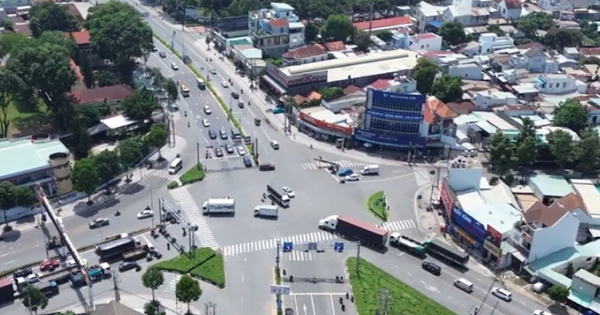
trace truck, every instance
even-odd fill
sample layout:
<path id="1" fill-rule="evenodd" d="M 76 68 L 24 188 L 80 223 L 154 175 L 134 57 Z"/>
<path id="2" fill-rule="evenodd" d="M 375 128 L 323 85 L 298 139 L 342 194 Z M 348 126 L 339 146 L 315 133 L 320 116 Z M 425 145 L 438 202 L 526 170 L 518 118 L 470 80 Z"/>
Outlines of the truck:
<path id="1" fill-rule="evenodd" d="M 426 248 L 427 253 L 435 256 L 447 262 L 455 265 L 459 267 L 464 267 L 469 260 L 469 254 L 456 249 L 447 244 L 437 240 L 428 240 L 423 242 L 423 244 Z"/>
<path id="2" fill-rule="evenodd" d="M 8 278 L 0 279 L 0 304 L 2 304 L 13 301 L 14 299 L 15 292 L 13 284 L 10 277 L 6 277 Z"/>
<path id="3" fill-rule="evenodd" d="M 345 237 L 360 241 L 361 245 L 379 249 L 383 248 L 387 244 L 388 238 L 388 231 L 380 228 L 370 223 L 360 221 L 354 218 L 345 216 L 333 215 L 319 221 L 319 228 L 325 230 L 338 233 Z"/>
<path id="4" fill-rule="evenodd" d="M 128 236 L 111 241 L 100 245 L 96 247 L 96 253 L 100 258 L 102 260 L 106 260 L 117 257 L 126 252 L 133 250 L 136 246 L 136 242 L 134 238 Z"/>
<path id="5" fill-rule="evenodd" d="M 267 218 L 277 218 L 278 216 L 278 206 L 274 205 L 259 205 L 255 207 L 254 212 L 254 217 Z"/>
<path id="6" fill-rule="evenodd" d="M 69 283 L 70 283 L 72 287 L 77 288 L 82 287 L 86 285 L 86 282 L 84 277 L 82 273 L 78 272 L 80 273 L 71 274 L 70 278 L 69 279 Z"/>
<path id="7" fill-rule="evenodd" d="M 75 272 L 76 272 L 77 268 L 65 268 L 42 276 L 40 280 L 45 281 L 54 282 L 60 285 L 61 284 L 67 283 L 69 280 L 71 275 Z"/>
<path id="8" fill-rule="evenodd" d="M 231 215 L 235 214 L 235 203 L 234 199 L 227 198 L 225 199 L 208 199 L 203 205 L 203 215 Z"/>
<path id="9" fill-rule="evenodd" d="M 390 245 L 421 258 L 426 258 L 426 249 L 424 245 L 420 242 L 411 238 L 396 232 L 390 234 L 389 241 Z"/>
<path id="10" fill-rule="evenodd" d="M 122 254 L 124 262 L 125 261 L 135 261 L 147 257 L 148 251 L 143 248 L 138 248 L 134 250 Z"/>
<path id="11" fill-rule="evenodd" d="M 55 295 L 59 293 L 59 288 L 57 283 L 53 281 L 41 281 L 30 285 L 32 285 L 38 289 L 39 291 L 47 296 L 51 296 Z"/>
<path id="12" fill-rule="evenodd" d="M 50 250 L 64 246 L 64 244 L 61 238 L 60 237 L 55 235 L 56 236 L 53 236 L 47 241 L 46 246 L 47 249 Z"/>
<path id="13" fill-rule="evenodd" d="M 379 175 L 380 168 L 379 165 L 374 165 L 365 165 L 361 171 L 361 175 Z"/>
<path id="14" fill-rule="evenodd" d="M 289 207 L 290 202 L 290 198 L 289 197 L 285 191 L 283 191 L 283 187 L 277 188 L 279 186 L 276 186 L 272 184 L 266 186 L 267 190 L 267 194 L 270 199 L 283 207 Z"/>

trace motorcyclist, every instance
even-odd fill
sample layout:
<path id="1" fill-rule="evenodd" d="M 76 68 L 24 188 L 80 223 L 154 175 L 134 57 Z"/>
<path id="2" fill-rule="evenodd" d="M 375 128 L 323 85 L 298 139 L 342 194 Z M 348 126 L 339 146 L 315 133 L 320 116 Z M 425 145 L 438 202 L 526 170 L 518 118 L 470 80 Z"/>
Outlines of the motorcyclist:
<path id="1" fill-rule="evenodd" d="M 187 111 L 184 111 L 184 116 L 187 117 Z"/>
<path id="2" fill-rule="evenodd" d="M 115 213 L 116 216 L 119 216 L 120 215 L 120 211 L 117 209 Z"/>

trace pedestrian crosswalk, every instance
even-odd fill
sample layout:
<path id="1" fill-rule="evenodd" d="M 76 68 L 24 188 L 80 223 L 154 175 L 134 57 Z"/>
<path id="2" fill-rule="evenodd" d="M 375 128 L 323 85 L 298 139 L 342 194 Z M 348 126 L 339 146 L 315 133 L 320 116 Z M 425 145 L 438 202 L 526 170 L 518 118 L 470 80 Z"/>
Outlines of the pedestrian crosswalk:
<path id="1" fill-rule="evenodd" d="M 157 169 L 153 169 L 155 170 L 151 170 L 148 175 L 150 176 L 154 176 L 166 179 L 170 181 L 176 181 L 178 180 L 180 176 L 177 174 L 169 174 L 169 173 L 168 169 L 163 169 L 161 170 Z"/>
<path id="2" fill-rule="evenodd" d="M 300 167 L 304 170 L 314 170 L 319 169 L 326 168 L 330 166 L 330 164 L 322 162 L 317 161 L 302 163 Z M 332 161 L 335 163 L 339 164 L 342 168 L 345 167 L 349 168 L 350 167 L 360 167 L 368 164 L 363 162 L 358 161 L 346 160 L 342 160 L 340 161 Z"/>
<path id="3" fill-rule="evenodd" d="M 181 276 L 182 275 L 177 274 L 175 277 L 164 286 L 163 287 L 163 291 L 165 292 L 174 294 L 176 289 L 175 290 L 178 281 L 180 280 Z"/>
<path id="4" fill-rule="evenodd" d="M 186 187 L 180 187 L 180 188 L 169 190 L 170 194 L 185 214 L 187 218 L 193 225 L 197 225 L 198 229 L 195 234 L 202 247 L 210 247 L 214 249 L 218 248 L 218 245 L 202 213 Z"/>
<path id="5" fill-rule="evenodd" d="M 274 255 L 276 253 L 278 240 L 276 239 L 267 239 L 263 240 L 250 242 L 226 246 L 222 248 L 224 256 L 236 256 L 242 254 L 261 251 L 272 250 Z M 287 242 L 291 242 L 294 244 L 307 244 L 313 242 L 320 243 L 340 238 L 336 234 L 323 231 L 316 232 L 308 233 L 292 236 L 280 238 L 279 243 Z M 396 231 L 413 229 L 418 228 L 413 220 L 408 219 L 390 222 L 386 222 L 379 225 L 382 228 L 389 231 Z M 288 260 L 313 260 L 316 256 L 307 252 L 297 251 L 299 252 L 286 253 L 286 255 L 281 255 L 285 260 L 286 256 Z"/>

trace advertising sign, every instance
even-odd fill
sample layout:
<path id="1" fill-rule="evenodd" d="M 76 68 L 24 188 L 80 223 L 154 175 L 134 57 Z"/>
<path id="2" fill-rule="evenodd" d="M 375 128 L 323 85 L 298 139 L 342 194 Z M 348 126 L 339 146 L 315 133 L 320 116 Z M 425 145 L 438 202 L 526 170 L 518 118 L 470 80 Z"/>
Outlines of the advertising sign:
<path id="1" fill-rule="evenodd" d="M 486 234 L 486 229 L 481 223 L 474 219 L 468 214 L 463 211 L 462 209 L 457 206 L 453 207 L 452 221 L 458 226 L 475 237 L 477 241 L 483 242 L 485 238 Z"/>
<path id="2" fill-rule="evenodd" d="M 372 109 L 368 109 L 365 114 L 381 119 L 398 120 L 415 122 L 419 122 L 423 120 L 423 113 L 400 112 L 388 111 L 377 109 L 378 110 Z"/>
<path id="3" fill-rule="evenodd" d="M 271 78 L 281 85 L 282 87 L 287 88 L 288 84 L 287 80 L 283 74 L 282 74 L 278 68 L 269 62 L 266 62 L 266 71 L 269 77 Z"/>
<path id="4" fill-rule="evenodd" d="M 300 112 L 299 115 L 300 120 L 304 121 L 313 125 L 319 128 L 342 133 L 348 135 L 352 135 L 352 128 L 346 126 L 334 124 L 325 121 L 319 120 L 313 117 L 302 112 Z"/>
<path id="5" fill-rule="evenodd" d="M 500 233 L 491 226 L 488 224 L 485 237 L 487 241 L 488 241 L 498 248 L 501 246 L 502 238 L 502 234 Z"/>
<path id="6" fill-rule="evenodd" d="M 425 103 L 425 95 L 419 94 L 398 93 L 394 93 L 386 91 L 376 90 L 372 90 L 372 96 L 373 102 L 379 102 L 392 100 L 400 102 L 404 102 L 417 103 L 421 104 Z"/>
<path id="7" fill-rule="evenodd" d="M 448 191 L 448 185 L 446 181 L 447 180 L 442 180 L 440 186 L 440 198 L 443 205 L 447 212 L 448 218 L 452 218 L 452 211 L 454 204 L 454 203 Z"/>
<path id="8" fill-rule="evenodd" d="M 417 147 L 424 147 L 426 142 L 426 138 L 420 137 L 416 135 L 413 136 L 409 135 L 392 135 L 371 131 L 367 131 L 359 129 L 354 129 L 354 135 L 355 139 L 361 141 L 381 143 L 385 145 L 397 145 L 406 146 L 413 145 Z"/>
<path id="9" fill-rule="evenodd" d="M 327 75 L 327 71 L 322 71 L 322 72 L 300 75 L 298 76 L 288 77 L 287 82 L 287 84 L 289 87 L 301 85 L 312 83 L 326 82 L 328 77 Z"/>

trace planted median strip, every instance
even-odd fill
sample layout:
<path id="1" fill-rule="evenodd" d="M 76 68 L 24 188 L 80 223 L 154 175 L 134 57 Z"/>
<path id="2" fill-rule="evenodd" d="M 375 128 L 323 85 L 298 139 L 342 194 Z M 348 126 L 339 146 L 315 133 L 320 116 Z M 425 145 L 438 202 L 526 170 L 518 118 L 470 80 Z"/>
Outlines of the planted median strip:
<path id="1" fill-rule="evenodd" d="M 346 266 L 348 271 L 358 314 L 377 314 L 380 303 L 380 289 L 385 289 L 389 290 L 389 303 L 388 314 L 408 314 L 431 315 L 454 315 L 455 313 L 406 284 L 374 265 L 363 259 L 359 259 L 359 272 L 357 275 L 356 264 L 356 258 L 349 258 L 346 262 Z"/>
<path id="2" fill-rule="evenodd" d="M 184 274 L 190 274 L 204 281 L 212 284 L 220 288 L 225 288 L 225 273 L 223 256 L 210 248 L 201 248 L 189 253 L 184 253 L 172 259 L 160 262 L 153 266 L 157 268 L 166 271 Z"/>
<path id="3" fill-rule="evenodd" d="M 367 205 L 366 205 L 370 212 L 372 212 L 376 216 L 382 220 L 387 222 L 388 215 L 386 199 L 384 191 L 379 191 L 370 196 L 367 201 Z"/>

